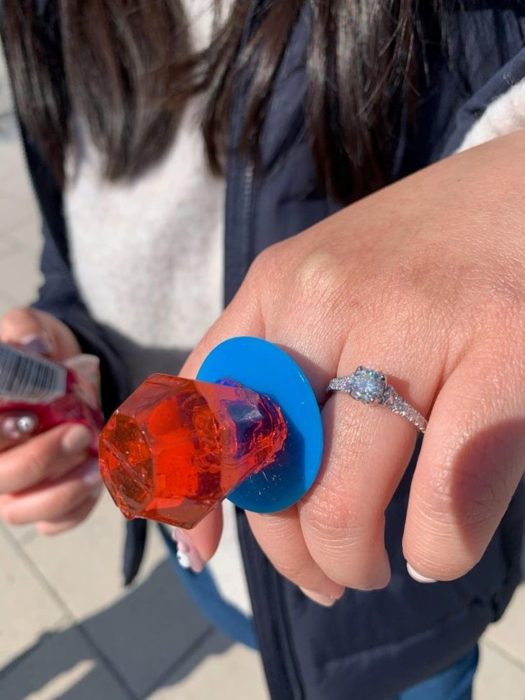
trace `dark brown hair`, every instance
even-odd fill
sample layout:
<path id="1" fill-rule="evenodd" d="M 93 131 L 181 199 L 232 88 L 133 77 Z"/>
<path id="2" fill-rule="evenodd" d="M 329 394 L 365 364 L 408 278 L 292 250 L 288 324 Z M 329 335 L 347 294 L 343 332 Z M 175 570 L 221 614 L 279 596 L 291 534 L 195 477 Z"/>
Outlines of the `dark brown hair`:
<path id="1" fill-rule="evenodd" d="M 134 177 L 159 160 L 174 136 L 181 112 L 189 97 L 200 92 L 208 96 L 202 124 L 210 165 L 215 173 L 223 169 L 235 85 L 243 71 L 250 70 L 251 81 L 240 145 L 255 158 L 273 82 L 300 11 L 310 11 L 312 26 L 308 57 L 308 90 L 307 123 L 320 179 L 327 191 L 343 202 L 367 193 L 387 183 L 395 129 L 403 109 L 417 98 L 417 85 L 423 74 L 424 43 L 428 39 L 419 17 L 422 2 L 438 28 L 443 14 L 442 0 L 266 0 L 258 3 L 254 18 L 249 0 L 235 0 L 227 18 L 219 23 L 210 46 L 201 53 L 192 51 L 182 0 L 49 0 L 43 6 L 40 0 L 3 0 L 2 27 L 18 109 L 24 124 L 43 151 L 60 181 L 63 177 L 64 150 L 70 140 L 70 110 L 83 115 L 95 144 L 104 155 L 108 179 Z M 245 40 L 245 28 L 251 16 L 254 29 Z M 59 58 L 51 64 L 50 54 Z M 217 17 L 221 3 L 216 0 Z"/>

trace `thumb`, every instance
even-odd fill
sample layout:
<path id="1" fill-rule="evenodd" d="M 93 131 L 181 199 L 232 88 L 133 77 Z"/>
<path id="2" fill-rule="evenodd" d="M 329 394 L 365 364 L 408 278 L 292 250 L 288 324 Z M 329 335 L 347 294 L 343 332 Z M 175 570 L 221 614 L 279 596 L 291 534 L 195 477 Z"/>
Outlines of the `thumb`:
<path id="1" fill-rule="evenodd" d="M 62 360 L 80 353 L 80 347 L 76 338 L 70 329 L 60 321 L 49 314 L 40 310 L 25 308 L 17 308 L 6 313 L 0 323 L 0 338 L 2 342 L 22 345 L 33 351 L 57 360 Z"/>

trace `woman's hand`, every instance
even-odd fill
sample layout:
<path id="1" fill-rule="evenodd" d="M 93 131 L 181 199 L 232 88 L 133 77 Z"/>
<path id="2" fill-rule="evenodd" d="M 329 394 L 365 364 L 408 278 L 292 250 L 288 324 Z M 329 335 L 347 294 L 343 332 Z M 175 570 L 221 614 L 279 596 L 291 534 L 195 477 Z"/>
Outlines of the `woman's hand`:
<path id="1" fill-rule="evenodd" d="M 0 416 L 0 514 L 0 518 L 12 525 L 34 523 L 40 533 L 50 535 L 72 528 L 86 518 L 94 506 L 101 492 L 101 482 L 97 461 L 88 457 L 88 449 L 96 439 L 91 430 L 80 424 L 65 424 L 28 439 L 18 434 L 8 415 Z M 6 314 L 0 324 L 0 341 L 25 345 L 55 360 L 64 361 L 80 353 L 81 349 L 74 335 L 68 327 L 50 315 L 37 310 L 17 309 Z"/>
<path id="2" fill-rule="evenodd" d="M 411 424 L 383 408 L 363 405 L 344 393 L 325 394 L 330 378 L 351 374 L 359 364 L 383 371 L 402 395 L 430 419 L 412 484 L 403 541 L 404 554 L 415 575 L 445 581 L 460 577 L 479 562 L 525 470 L 525 134 L 517 133 L 441 162 L 354 205 L 296 237 L 267 249 L 255 262 L 236 297 L 191 356 L 182 373 L 194 376 L 207 353 L 222 340 L 237 335 L 257 335 L 280 345 L 300 363 L 308 375 L 322 406 L 326 442 L 323 465 L 315 485 L 296 507 L 275 515 L 247 514 L 256 538 L 278 571 L 326 603 L 342 594 L 343 587 L 370 589 L 386 586 L 391 571 L 384 543 L 384 514 L 413 452 L 417 432 Z M 189 534 L 204 560 L 210 557 L 219 540 L 220 514 L 214 514 Z"/>

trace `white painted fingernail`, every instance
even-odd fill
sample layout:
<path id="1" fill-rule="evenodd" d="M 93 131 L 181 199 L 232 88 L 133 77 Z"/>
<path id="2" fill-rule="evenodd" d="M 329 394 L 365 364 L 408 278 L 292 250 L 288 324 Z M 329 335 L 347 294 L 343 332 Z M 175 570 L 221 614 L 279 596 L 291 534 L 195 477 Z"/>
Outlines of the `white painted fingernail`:
<path id="1" fill-rule="evenodd" d="M 83 482 L 90 486 L 98 486 L 101 484 L 102 480 L 100 472 L 99 465 L 97 461 L 91 461 L 86 469 L 82 477 Z"/>
<path id="2" fill-rule="evenodd" d="M 190 569 L 195 573 L 199 573 L 203 571 L 205 564 L 190 538 L 184 531 L 179 528 L 173 528 L 172 533 L 172 538 L 177 544 L 177 559 L 180 566 L 185 569 Z"/>
<path id="3" fill-rule="evenodd" d="M 191 563 L 187 553 L 182 551 L 182 546 L 179 546 L 177 550 L 177 560 L 179 564 L 182 568 L 187 570 L 191 568 Z"/>
<path id="4" fill-rule="evenodd" d="M 414 580 L 420 583 L 426 584 L 433 583 L 437 582 L 436 579 L 429 578 L 424 576 L 418 572 L 407 562 L 406 566 L 409 574 Z"/>
<path id="5" fill-rule="evenodd" d="M 316 603 L 324 607 L 332 607 L 338 599 L 307 589 L 299 587 L 303 594 L 310 599 Z"/>
<path id="6" fill-rule="evenodd" d="M 62 438 L 62 449 L 67 454 L 77 454 L 87 449 L 90 445 L 93 439 L 92 431 L 84 425 L 78 424 L 69 429 Z"/>

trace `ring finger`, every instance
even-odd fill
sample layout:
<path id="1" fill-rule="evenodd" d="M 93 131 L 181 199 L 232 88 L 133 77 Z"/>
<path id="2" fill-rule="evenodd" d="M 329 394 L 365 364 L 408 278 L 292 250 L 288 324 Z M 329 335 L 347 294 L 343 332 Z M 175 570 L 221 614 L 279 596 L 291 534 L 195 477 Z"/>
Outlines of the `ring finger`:
<path id="1" fill-rule="evenodd" d="M 415 445 L 417 433 L 413 425 L 382 407 L 363 404 L 340 392 L 335 392 L 322 409 L 326 443 L 322 469 L 316 485 L 298 505 L 300 521 L 306 544 L 313 558 L 328 577 L 344 586 L 361 589 L 381 588 L 387 584 L 390 576 L 390 567 L 384 543 L 384 513 L 408 464 Z M 437 379 L 441 374 L 438 367 L 422 366 L 419 354 L 392 353 L 392 358 L 399 357 L 399 361 L 384 362 L 379 353 L 369 352 L 364 358 L 370 358 L 368 366 L 380 370 L 391 368 L 393 379 L 390 383 L 398 387 L 400 393 L 424 414 L 428 412 L 437 388 Z M 352 349 L 343 351 L 337 376 L 351 374 L 360 363 Z M 405 390 L 400 388 L 411 379 Z"/>

